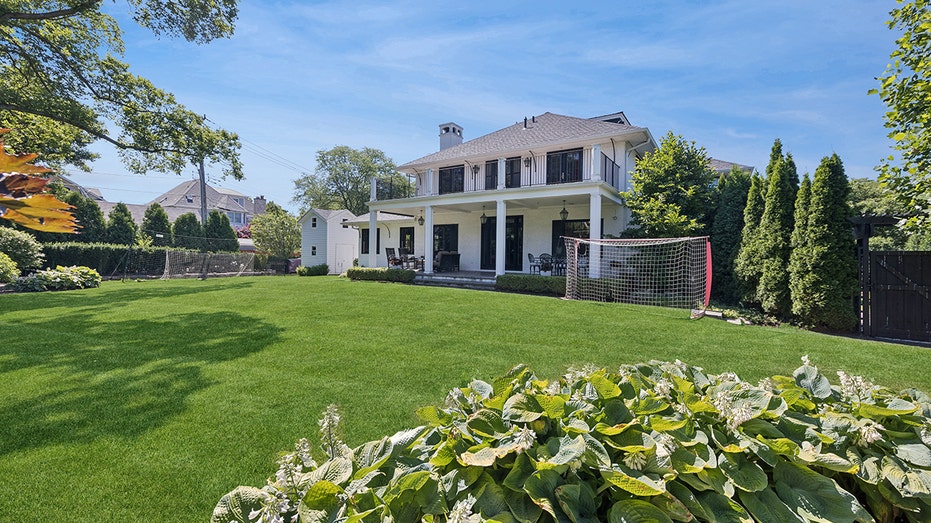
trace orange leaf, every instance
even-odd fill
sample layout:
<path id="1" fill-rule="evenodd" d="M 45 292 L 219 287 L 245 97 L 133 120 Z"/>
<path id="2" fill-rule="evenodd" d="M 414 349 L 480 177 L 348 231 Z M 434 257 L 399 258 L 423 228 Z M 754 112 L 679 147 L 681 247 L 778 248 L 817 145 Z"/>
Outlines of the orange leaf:
<path id="1" fill-rule="evenodd" d="M 63 213 L 59 211 L 50 211 L 51 215 L 40 217 L 30 216 L 13 209 L 8 208 L 0 217 L 20 224 L 31 229 L 45 232 L 62 233 L 76 233 L 76 221 L 67 213 Z"/>
<path id="2" fill-rule="evenodd" d="M 0 173 L 0 194 L 9 195 L 13 197 L 20 198 L 27 196 L 29 194 L 34 194 L 43 192 L 49 180 L 44 178 L 23 174 L 4 174 Z"/>
<path id="3" fill-rule="evenodd" d="M 57 199 L 54 195 L 45 193 L 34 195 L 24 198 L 11 199 L 0 196 L 0 205 L 11 208 L 33 208 L 45 210 L 58 210 L 65 211 L 74 207 Z"/>
<path id="4" fill-rule="evenodd" d="M 53 171 L 45 167 L 30 165 L 30 163 L 38 157 L 38 153 L 26 154 L 10 155 L 5 152 L 2 140 L 0 140 L 0 173 L 42 174 Z"/>

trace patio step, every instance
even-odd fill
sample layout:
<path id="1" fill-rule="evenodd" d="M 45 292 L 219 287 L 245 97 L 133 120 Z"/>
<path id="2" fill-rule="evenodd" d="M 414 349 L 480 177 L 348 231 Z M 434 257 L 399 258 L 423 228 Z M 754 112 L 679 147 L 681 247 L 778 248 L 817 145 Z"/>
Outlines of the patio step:
<path id="1" fill-rule="evenodd" d="M 463 273 L 453 272 L 451 273 L 417 274 L 414 283 L 420 285 L 462 288 L 477 290 L 494 290 L 496 281 L 494 274 L 486 275 L 475 273 Z"/>

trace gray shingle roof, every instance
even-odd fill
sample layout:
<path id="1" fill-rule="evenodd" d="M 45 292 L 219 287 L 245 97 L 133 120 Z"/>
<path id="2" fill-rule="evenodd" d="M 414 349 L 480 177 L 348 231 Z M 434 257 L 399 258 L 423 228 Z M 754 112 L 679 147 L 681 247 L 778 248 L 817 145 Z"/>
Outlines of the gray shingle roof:
<path id="1" fill-rule="evenodd" d="M 712 158 L 710 161 L 711 166 L 714 171 L 723 173 L 730 172 L 732 168 L 736 167 L 741 170 L 751 173 L 755 170 L 754 166 L 745 165 Z"/>
<path id="2" fill-rule="evenodd" d="M 471 158 L 494 157 L 501 153 L 513 153 L 565 142 L 567 143 L 581 140 L 605 138 L 622 134 L 632 134 L 646 130 L 644 128 L 592 119 L 572 117 L 547 112 L 528 121 L 525 129 L 523 121 L 502 129 L 401 165 L 400 170 L 408 169 L 443 162 Z"/>

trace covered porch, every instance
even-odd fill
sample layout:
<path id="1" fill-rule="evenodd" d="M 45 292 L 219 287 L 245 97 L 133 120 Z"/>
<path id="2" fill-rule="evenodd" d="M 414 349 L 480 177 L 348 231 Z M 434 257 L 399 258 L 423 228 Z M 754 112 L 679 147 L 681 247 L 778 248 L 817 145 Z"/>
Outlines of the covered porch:
<path id="1" fill-rule="evenodd" d="M 458 256 L 458 272 L 472 272 L 497 276 L 509 272 L 530 274 L 533 268 L 528 254 L 536 258 L 545 253 L 555 258 L 565 255 L 562 236 L 594 238 L 619 235 L 626 226 L 630 216 L 617 191 L 603 183 L 581 182 L 573 184 L 524 188 L 520 191 L 493 191 L 417 197 L 380 201 L 371 201 L 369 215 L 352 224 L 361 230 L 360 265 L 370 267 L 388 267 L 388 257 L 384 249 L 393 248 L 422 260 L 422 274 L 442 273 L 442 259 L 438 254 Z"/>

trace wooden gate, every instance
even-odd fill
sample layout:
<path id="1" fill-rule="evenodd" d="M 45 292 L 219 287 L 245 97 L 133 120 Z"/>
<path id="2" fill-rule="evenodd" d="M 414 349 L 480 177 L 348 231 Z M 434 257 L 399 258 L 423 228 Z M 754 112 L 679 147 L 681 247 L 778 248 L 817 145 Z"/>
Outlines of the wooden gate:
<path id="1" fill-rule="evenodd" d="M 863 330 L 867 336 L 931 342 L 931 252 L 898 252 L 869 252 L 869 278 L 864 290 Z"/>

